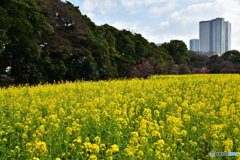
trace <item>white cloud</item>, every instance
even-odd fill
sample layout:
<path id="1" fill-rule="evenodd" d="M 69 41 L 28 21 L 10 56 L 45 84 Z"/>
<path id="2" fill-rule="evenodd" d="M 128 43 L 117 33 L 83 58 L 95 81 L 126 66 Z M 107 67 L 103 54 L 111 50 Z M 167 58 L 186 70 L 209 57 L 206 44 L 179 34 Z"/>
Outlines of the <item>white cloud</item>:
<path id="1" fill-rule="evenodd" d="M 148 7 L 153 7 L 151 8 L 150 8 L 150 13 L 153 14 L 159 14 L 170 10 L 174 10 L 176 8 L 177 4 L 176 2 L 180 0 L 121 0 L 122 4 L 122 6 L 126 7 L 130 14 L 134 14 L 142 12 L 144 12 L 149 9 Z M 156 7 L 160 5 L 165 7 Z M 153 6 L 154 4 L 154 8 Z"/>
<path id="2" fill-rule="evenodd" d="M 111 0 L 84 0 L 82 6 L 83 4 L 83 9 L 87 11 L 88 12 L 100 12 L 102 14 L 110 13 L 116 11 L 117 6 L 118 6 L 116 2 L 117 1 Z"/>
<path id="3" fill-rule="evenodd" d="M 150 14 L 155 16 L 159 16 L 163 13 L 174 10 L 178 6 L 176 2 L 172 1 L 172 3 L 170 0 L 170 2 L 165 5 L 167 6 L 161 7 L 154 7 L 150 8 L 149 13 L 150 11 Z"/>
<path id="4" fill-rule="evenodd" d="M 87 11 L 92 11 L 98 6 L 99 0 L 84 0 L 83 4 L 83 8 Z"/>
<path id="5" fill-rule="evenodd" d="M 116 2 L 113 0 L 104 0 L 106 1 L 101 1 L 100 6 L 99 4 L 100 11 L 103 15 L 104 14 L 108 12 L 111 12 L 116 11 L 117 6 L 118 6 Z"/>
<path id="6" fill-rule="evenodd" d="M 169 22 L 167 21 L 164 22 L 161 22 L 159 25 L 159 29 L 162 29 L 166 27 L 166 25 L 167 27 Z"/>
<path id="7" fill-rule="evenodd" d="M 116 22 L 112 24 L 110 24 L 120 30 L 125 29 L 135 33 L 137 32 L 138 26 L 140 22 L 139 21 L 131 22 L 118 21 Z"/>
<path id="8" fill-rule="evenodd" d="M 137 5 L 148 5 L 152 4 L 159 3 L 167 2 L 169 0 L 122 0 L 122 5 L 128 7 L 133 7 Z"/>

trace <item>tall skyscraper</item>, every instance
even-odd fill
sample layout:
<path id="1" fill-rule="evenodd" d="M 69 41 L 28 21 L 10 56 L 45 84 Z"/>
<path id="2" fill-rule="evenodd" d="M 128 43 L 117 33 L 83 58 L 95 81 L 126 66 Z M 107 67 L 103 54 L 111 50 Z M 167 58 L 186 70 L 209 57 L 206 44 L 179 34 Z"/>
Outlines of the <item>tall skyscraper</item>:
<path id="1" fill-rule="evenodd" d="M 202 21 L 201 23 L 200 21 L 199 34 L 199 38 L 200 48 L 200 52 L 208 52 L 212 51 L 211 45 L 212 47 L 212 42 L 211 37 L 213 36 L 210 36 L 211 30 L 211 21 Z"/>
<path id="2" fill-rule="evenodd" d="M 221 55 L 225 52 L 231 49 L 231 25 L 229 22 L 225 22 L 224 19 L 225 18 L 218 18 L 208 21 L 201 21 L 199 24 L 199 28 L 200 48 L 200 52 L 211 52 Z"/>
<path id="3" fill-rule="evenodd" d="M 226 51 L 231 50 L 231 24 L 229 22 L 225 22 L 225 49 Z"/>
<path id="4" fill-rule="evenodd" d="M 190 42 L 190 50 L 197 52 L 199 52 L 199 39 L 191 39 Z"/>

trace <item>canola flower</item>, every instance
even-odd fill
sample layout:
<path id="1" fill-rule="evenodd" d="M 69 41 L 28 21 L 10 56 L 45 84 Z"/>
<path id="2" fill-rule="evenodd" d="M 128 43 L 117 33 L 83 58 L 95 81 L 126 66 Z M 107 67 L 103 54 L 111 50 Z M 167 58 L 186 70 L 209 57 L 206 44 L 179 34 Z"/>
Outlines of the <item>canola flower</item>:
<path id="1" fill-rule="evenodd" d="M 240 136 L 239 132 L 240 122 L 240 76 L 236 74 L 226 74 L 210 75 L 182 75 L 154 76 L 147 79 L 117 80 L 93 82 L 62 82 L 51 84 L 40 85 L 32 87 L 27 85 L 0 89 L 0 159 L 83 159 L 87 160 L 108 159 L 210 159 L 209 151 L 222 152 L 240 152 Z"/>

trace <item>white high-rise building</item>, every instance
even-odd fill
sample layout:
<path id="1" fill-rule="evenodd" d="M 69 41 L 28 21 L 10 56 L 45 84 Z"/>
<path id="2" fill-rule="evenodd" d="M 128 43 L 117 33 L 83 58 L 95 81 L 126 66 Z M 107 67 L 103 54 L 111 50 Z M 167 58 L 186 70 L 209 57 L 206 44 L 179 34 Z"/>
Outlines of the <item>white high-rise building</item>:
<path id="1" fill-rule="evenodd" d="M 202 21 L 201 23 L 200 21 L 199 34 L 199 38 L 200 48 L 200 52 L 210 52 L 212 50 L 211 46 L 212 46 L 210 37 L 212 36 L 210 36 L 211 30 L 211 21 Z"/>
<path id="2" fill-rule="evenodd" d="M 191 39 L 190 42 L 190 50 L 197 52 L 199 52 L 199 39 Z"/>
<path id="3" fill-rule="evenodd" d="M 215 53 L 219 55 L 221 55 L 225 52 L 231 49 L 231 25 L 229 22 L 225 22 L 224 19 L 224 18 L 218 18 L 208 21 L 201 21 L 199 24 L 199 28 L 200 48 L 200 52 L 210 52 Z"/>
<path id="4" fill-rule="evenodd" d="M 229 22 L 225 22 L 225 50 L 227 51 L 231 50 L 231 24 Z"/>

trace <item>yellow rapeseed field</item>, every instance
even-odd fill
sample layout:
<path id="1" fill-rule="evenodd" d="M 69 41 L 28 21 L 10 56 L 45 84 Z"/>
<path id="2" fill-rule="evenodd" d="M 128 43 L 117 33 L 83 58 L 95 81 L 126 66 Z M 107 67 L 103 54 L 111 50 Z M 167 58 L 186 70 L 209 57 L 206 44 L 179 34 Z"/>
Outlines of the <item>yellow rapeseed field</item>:
<path id="1" fill-rule="evenodd" d="M 81 160 L 122 159 L 136 160 L 141 159 L 147 160 L 160 159 L 171 159 L 175 160 L 196 159 L 231 159 L 235 157 L 210 157 L 210 151 L 219 152 L 240 152 L 240 74 L 220 74 L 218 75 L 190 75 L 168 76 L 154 76 L 148 79 L 117 80 L 93 82 L 70 82 L 40 85 L 32 87 L 27 85 L 0 89 L 0 159 L 18 159 L 23 160 L 31 159 L 35 160 L 50 159 L 56 160 L 77 159 Z"/>

